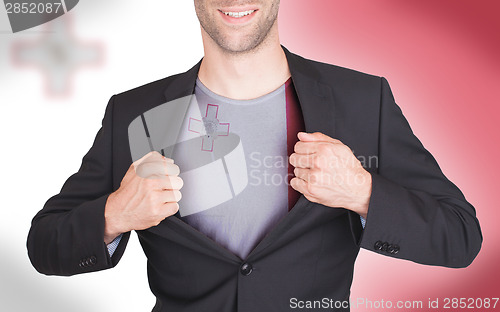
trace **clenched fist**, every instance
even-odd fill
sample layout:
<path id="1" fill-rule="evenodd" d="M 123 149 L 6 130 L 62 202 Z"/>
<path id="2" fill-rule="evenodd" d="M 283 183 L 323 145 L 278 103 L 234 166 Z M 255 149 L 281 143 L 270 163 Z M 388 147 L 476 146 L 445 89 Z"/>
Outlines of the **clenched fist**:
<path id="1" fill-rule="evenodd" d="M 366 219 L 371 192 L 372 181 L 371 174 L 364 169 L 349 147 L 345 145 L 340 141 L 318 132 L 314 133 L 305 133 L 301 132 L 297 135 L 299 139 L 294 148 L 294 153 L 290 156 L 289 163 L 295 167 L 294 172 L 295 177 L 290 181 L 292 188 L 300 192 L 310 201 L 333 207 L 342 207 L 354 211 Z"/>
<path id="2" fill-rule="evenodd" d="M 183 184 L 182 179 L 178 176 L 180 171 L 178 166 L 174 164 L 173 160 L 165 157 L 155 151 L 147 154 L 140 159 L 134 162 L 129 168 L 121 182 L 119 189 L 109 195 L 105 208 L 105 225 L 104 240 L 107 245 L 120 234 L 133 230 L 143 230 L 158 225 L 161 221 L 177 212 L 179 208 L 178 202 L 181 198 L 180 190 Z"/>

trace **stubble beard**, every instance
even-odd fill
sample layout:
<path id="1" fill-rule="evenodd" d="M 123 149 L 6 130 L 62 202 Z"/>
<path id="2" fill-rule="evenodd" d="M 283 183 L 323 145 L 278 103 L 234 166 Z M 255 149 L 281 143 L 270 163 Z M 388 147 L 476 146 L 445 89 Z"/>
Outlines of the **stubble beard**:
<path id="1" fill-rule="evenodd" d="M 216 24 L 215 18 L 212 18 L 206 14 L 207 10 L 202 4 L 197 11 L 198 18 L 203 29 L 223 52 L 234 55 L 250 53 L 257 50 L 269 36 L 273 27 L 276 24 L 277 20 L 279 6 L 279 2 L 273 4 L 271 10 L 271 14 L 261 23 L 255 25 L 254 29 L 246 36 L 235 42 L 223 34 Z"/>

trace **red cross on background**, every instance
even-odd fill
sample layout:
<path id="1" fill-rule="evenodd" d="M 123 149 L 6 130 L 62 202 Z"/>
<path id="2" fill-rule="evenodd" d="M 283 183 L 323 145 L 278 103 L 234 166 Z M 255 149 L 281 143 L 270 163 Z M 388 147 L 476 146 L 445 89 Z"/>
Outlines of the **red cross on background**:
<path id="1" fill-rule="evenodd" d="M 20 40 L 13 43 L 11 54 L 13 65 L 19 67 L 32 66 L 41 70 L 44 75 L 45 92 L 49 96 L 71 96 L 73 89 L 73 79 L 76 74 L 82 68 L 87 68 L 91 66 L 102 66 L 103 62 L 104 46 L 98 41 L 93 42 L 83 41 L 77 38 L 73 29 L 73 20 L 72 15 L 67 14 L 42 26 L 47 30 L 36 40 Z"/>
<path id="2" fill-rule="evenodd" d="M 206 133 L 203 137 L 201 151 L 207 151 L 212 152 L 213 148 L 214 140 L 219 136 L 228 136 L 230 123 L 221 123 L 217 118 L 218 113 L 219 105 L 207 104 L 206 115 L 201 120 L 190 117 L 188 125 L 188 130 L 197 133 L 201 133 L 202 125 L 205 127 Z"/>

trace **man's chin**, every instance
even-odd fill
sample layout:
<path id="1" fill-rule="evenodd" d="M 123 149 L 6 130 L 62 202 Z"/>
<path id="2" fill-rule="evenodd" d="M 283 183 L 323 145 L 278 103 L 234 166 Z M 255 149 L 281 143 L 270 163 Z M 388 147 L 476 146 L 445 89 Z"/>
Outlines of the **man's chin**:
<path id="1" fill-rule="evenodd" d="M 257 50 L 263 44 L 263 40 L 258 40 L 254 38 L 250 39 L 234 38 L 230 38 L 221 42 L 215 42 L 225 53 L 232 54 L 245 54 L 253 52 Z"/>

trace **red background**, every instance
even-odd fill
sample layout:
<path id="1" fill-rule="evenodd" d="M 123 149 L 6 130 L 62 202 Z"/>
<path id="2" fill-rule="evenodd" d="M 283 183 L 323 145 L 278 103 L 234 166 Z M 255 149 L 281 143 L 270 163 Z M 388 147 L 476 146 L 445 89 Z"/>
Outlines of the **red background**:
<path id="1" fill-rule="evenodd" d="M 305 57 L 386 77 L 390 84 L 397 103 L 401 107 L 413 130 L 427 148 L 436 158 L 446 176 L 459 186 L 467 198 L 476 208 L 484 236 L 482 250 L 472 265 L 465 269 L 454 269 L 426 266 L 382 256 L 362 250 L 357 262 L 351 297 L 352 301 L 362 298 L 373 301 L 388 300 L 422 300 L 425 307 L 417 311 L 437 311 L 426 307 L 429 299 L 439 298 L 441 309 L 445 298 L 473 298 L 500 297 L 499 242 L 499 231 L 495 226 L 500 222 L 498 210 L 499 179 L 498 162 L 500 154 L 499 108 L 500 84 L 500 25 L 499 21 L 500 2 L 495 0 L 466 1 L 454 0 L 420 0 L 416 1 L 388 0 L 307 0 L 283 0 L 281 4 L 279 22 L 282 43 L 293 52 Z M 372 310 L 364 306 L 352 309 L 357 311 Z M 453 312 L 461 309 L 446 309 Z M 500 310 L 500 302 L 495 309 Z"/>

